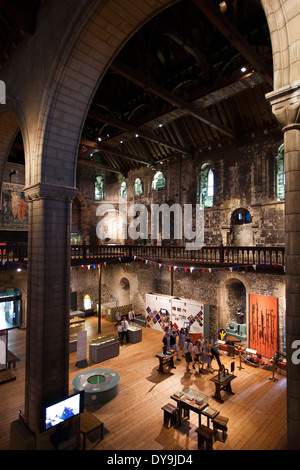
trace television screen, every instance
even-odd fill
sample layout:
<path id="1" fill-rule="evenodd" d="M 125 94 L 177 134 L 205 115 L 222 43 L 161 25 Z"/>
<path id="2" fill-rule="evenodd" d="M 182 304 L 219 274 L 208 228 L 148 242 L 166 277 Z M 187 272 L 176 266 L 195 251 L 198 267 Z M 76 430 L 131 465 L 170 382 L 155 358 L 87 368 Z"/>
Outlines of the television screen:
<path id="1" fill-rule="evenodd" d="M 82 391 L 64 399 L 56 403 L 52 404 L 48 406 L 43 409 L 42 428 L 44 430 L 54 427 L 74 416 L 80 414 L 83 410 L 83 398 L 84 392 Z"/>
<path id="2" fill-rule="evenodd" d="M 160 309 L 160 313 L 163 315 L 166 315 L 167 314 L 167 310 L 165 309 Z"/>

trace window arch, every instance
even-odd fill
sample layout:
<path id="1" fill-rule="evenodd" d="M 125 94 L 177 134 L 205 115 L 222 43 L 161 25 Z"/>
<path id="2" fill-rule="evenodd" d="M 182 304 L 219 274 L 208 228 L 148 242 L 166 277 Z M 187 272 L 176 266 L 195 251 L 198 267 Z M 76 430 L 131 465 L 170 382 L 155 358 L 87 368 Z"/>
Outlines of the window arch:
<path id="1" fill-rule="evenodd" d="M 161 190 L 165 188 L 165 179 L 162 172 L 161 171 L 157 171 L 152 182 L 152 189 L 157 190 L 155 191 Z"/>
<path id="2" fill-rule="evenodd" d="M 139 196 L 143 194 L 143 189 L 141 181 L 139 178 L 136 178 L 134 186 L 134 189 L 135 195 Z"/>
<path id="3" fill-rule="evenodd" d="M 277 199 L 282 202 L 285 198 L 285 175 L 284 154 L 284 144 L 283 144 L 278 148 L 278 152 L 275 157 L 276 163 L 276 189 Z"/>
<path id="4" fill-rule="evenodd" d="M 104 198 L 104 181 L 103 176 L 98 176 L 96 177 L 95 186 L 95 200 L 100 201 L 102 201 Z"/>
<path id="5" fill-rule="evenodd" d="M 198 179 L 198 201 L 203 207 L 208 208 L 213 206 L 214 192 L 214 174 L 210 164 L 204 164 L 201 169 Z"/>

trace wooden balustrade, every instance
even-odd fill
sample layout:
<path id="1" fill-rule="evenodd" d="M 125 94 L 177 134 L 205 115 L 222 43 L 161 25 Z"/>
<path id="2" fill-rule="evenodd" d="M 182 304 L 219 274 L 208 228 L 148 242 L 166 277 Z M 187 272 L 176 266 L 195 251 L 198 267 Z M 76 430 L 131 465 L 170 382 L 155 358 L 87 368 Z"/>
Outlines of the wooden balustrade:
<path id="1" fill-rule="evenodd" d="M 198 250 L 186 250 L 184 246 L 153 246 L 131 245 L 71 245 L 71 261 L 73 266 L 82 265 L 95 264 L 120 258 L 128 260 L 132 260 L 138 258 L 147 260 L 168 262 L 173 265 L 180 263 L 209 266 L 225 266 L 250 265 L 272 267 L 281 267 L 285 265 L 285 246 L 272 247 L 268 246 L 258 247 L 212 246 L 205 246 Z M 4 265 L 7 263 L 22 263 L 26 264 L 28 260 L 27 245 L 22 244 L 16 245 L 7 244 L 0 246 L 0 262 Z"/>

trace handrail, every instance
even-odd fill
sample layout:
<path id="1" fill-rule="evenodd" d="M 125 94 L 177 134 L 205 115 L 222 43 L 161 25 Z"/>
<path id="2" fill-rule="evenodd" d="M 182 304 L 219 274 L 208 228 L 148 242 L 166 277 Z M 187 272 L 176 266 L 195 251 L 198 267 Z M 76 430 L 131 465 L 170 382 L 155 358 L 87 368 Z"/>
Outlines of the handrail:
<path id="1" fill-rule="evenodd" d="M 224 266 L 251 265 L 262 265 L 274 267 L 281 267 L 285 265 L 285 246 L 255 246 L 251 247 L 225 246 L 204 246 L 199 250 L 187 250 L 184 246 L 118 245 L 71 245 L 71 263 L 73 266 L 80 265 L 92 264 L 107 260 L 111 260 L 121 258 L 126 258 L 127 260 L 142 259 L 156 261 L 167 261 L 173 265 L 177 262 L 199 265 Z M 13 263 L 22 263 L 26 264 L 28 261 L 28 252 L 26 244 L 3 244 L 0 248 L 0 261 L 2 265 L 8 262 Z"/>

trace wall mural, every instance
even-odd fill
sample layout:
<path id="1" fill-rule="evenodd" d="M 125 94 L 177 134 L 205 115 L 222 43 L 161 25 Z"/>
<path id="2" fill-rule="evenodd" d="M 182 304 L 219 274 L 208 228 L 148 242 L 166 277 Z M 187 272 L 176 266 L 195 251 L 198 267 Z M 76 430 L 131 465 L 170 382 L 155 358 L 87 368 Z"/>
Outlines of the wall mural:
<path id="1" fill-rule="evenodd" d="M 0 226 L 1 230 L 20 230 L 24 231 L 28 230 L 28 211 L 24 193 L 22 185 L 7 183 L 3 183 L 2 188 L 2 207 L 0 219 Z"/>
<path id="2" fill-rule="evenodd" d="M 278 349 L 278 299 L 274 297 L 263 296 L 250 294 L 249 330 L 250 338 L 250 348 L 255 350 L 264 357 L 271 358 L 275 354 Z"/>

